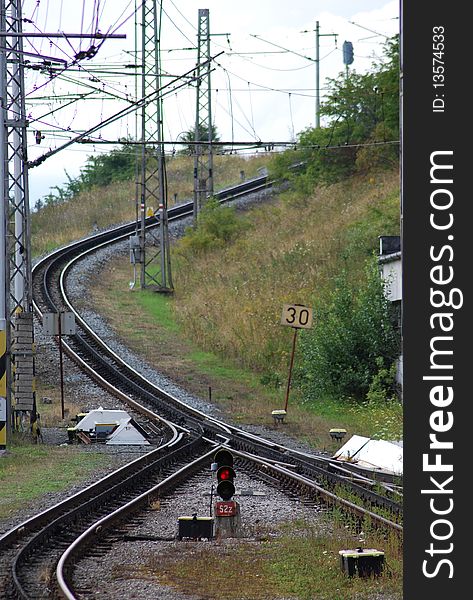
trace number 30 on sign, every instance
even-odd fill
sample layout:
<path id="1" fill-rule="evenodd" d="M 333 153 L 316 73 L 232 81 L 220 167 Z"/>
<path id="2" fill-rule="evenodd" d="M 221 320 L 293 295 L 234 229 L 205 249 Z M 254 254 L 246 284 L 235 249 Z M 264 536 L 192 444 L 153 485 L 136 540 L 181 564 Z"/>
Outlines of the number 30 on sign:
<path id="1" fill-rule="evenodd" d="M 281 320 L 281 324 L 293 327 L 294 328 L 311 328 L 313 319 L 312 308 L 300 305 L 284 305 L 283 308 Z"/>

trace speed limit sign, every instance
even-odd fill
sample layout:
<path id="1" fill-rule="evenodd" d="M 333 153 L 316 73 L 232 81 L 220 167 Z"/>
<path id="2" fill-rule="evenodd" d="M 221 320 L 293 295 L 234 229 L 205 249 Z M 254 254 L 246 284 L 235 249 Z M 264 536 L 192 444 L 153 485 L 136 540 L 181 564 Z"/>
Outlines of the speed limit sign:
<path id="1" fill-rule="evenodd" d="M 295 328 L 305 328 L 307 329 L 312 327 L 312 323 L 313 317 L 311 308 L 301 305 L 287 305 L 289 304 L 283 306 L 281 321 L 281 325 L 286 325 Z"/>

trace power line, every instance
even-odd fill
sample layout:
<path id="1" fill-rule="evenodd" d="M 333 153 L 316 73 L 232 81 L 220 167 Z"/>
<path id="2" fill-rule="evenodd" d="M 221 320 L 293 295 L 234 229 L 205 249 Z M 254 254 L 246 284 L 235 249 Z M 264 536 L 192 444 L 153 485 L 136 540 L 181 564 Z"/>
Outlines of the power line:
<path id="1" fill-rule="evenodd" d="M 73 143 L 80 141 L 81 138 L 88 134 L 90 134 L 110 124 L 136 110 L 157 97 L 159 95 L 163 96 L 175 92 L 177 88 L 178 88 L 188 84 L 184 83 L 170 90 L 165 90 L 171 85 L 176 82 L 173 81 L 166 84 L 159 89 L 150 93 L 150 94 L 134 102 L 128 107 L 116 113 L 104 121 L 91 128 L 86 132 L 69 141 L 68 143 L 56 149 L 46 153 L 37 159 L 28 163 L 31 168 L 39 165 L 45 160 Z M 180 77 L 182 78 L 191 73 L 195 69 L 191 69 Z"/>

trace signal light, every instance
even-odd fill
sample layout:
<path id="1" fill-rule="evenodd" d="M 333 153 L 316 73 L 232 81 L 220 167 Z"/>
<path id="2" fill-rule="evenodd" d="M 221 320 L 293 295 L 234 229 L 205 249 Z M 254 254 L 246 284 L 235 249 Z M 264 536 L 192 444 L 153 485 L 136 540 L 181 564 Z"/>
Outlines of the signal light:
<path id="1" fill-rule="evenodd" d="M 349 65 L 353 63 L 354 59 L 353 45 L 350 41 L 345 41 L 343 45 L 343 61 L 345 65 Z"/>
<path id="2" fill-rule="evenodd" d="M 235 487 L 233 481 L 236 475 L 233 465 L 234 460 L 232 455 L 228 450 L 222 449 L 217 451 L 214 457 L 214 461 L 217 467 L 217 486 L 216 490 L 218 495 L 224 500 L 227 501 L 231 499 L 235 492 Z"/>
<path id="3" fill-rule="evenodd" d="M 231 473 L 230 468 L 226 467 L 222 467 L 220 470 L 219 479 L 222 480 L 227 480 L 231 478 Z"/>

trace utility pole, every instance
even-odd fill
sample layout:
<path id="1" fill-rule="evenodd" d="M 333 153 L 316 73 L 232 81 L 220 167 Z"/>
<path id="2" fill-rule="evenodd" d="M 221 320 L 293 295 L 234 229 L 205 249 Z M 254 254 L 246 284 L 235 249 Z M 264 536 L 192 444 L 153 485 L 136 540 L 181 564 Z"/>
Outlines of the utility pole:
<path id="1" fill-rule="evenodd" d="M 141 137 L 142 147 L 141 151 L 140 212 L 140 237 L 141 287 L 160 292 L 173 292 L 171 271 L 167 208 L 167 192 L 165 182 L 165 160 L 163 138 L 162 98 L 158 96 L 154 101 L 143 104 L 141 115 Z M 142 43 L 142 98 L 161 88 L 161 62 L 160 49 L 161 7 L 153 0 L 143 0 L 142 7 L 141 39 Z M 158 220 L 159 224 L 158 228 L 148 229 L 146 220 L 148 216 L 152 216 Z M 145 143 L 153 142 L 155 149 L 154 155 L 150 156 L 151 149 Z"/>
<path id="2" fill-rule="evenodd" d="M 1 163 L 0 172 L 2 179 L 0 188 L 2 219 L 0 230 L 0 243 L 2 254 L 5 258 L 0 279 L 1 286 L 0 315 L 0 342 L 2 368 L 0 390 L 0 404 L 5 404 L 6 424 L 7 434 L 12 424 L 12 411 L 15 416 L 15 427 L 22 427 L 27 414 L 35 414 L 32 291 L 30 228 L 27 153 L 27 122 L 25 108 L 23 53 L 23 44 L 21 0 L 0 0 L 0 27 L 4 35 L 0 52 L 0 95 L 2 100 L 0 145 Z"/>
<path id="3" fill-rule="evenodd" d="M 195 223 L 199 211 L 205 203 L 208 196 L 213 195 L 213 165 L 212 132 L 211 89 L 210 75 L 211 71 L 210 56 L 210 38 L 209 9 L 198 9 L 198 33 L 196 79 L 196 109 L 195 132 L 194 179 L 194 197 L 193 214 Z M 205 140 L 206 144 L 198 144 Z"/>
<path id="4" fill-rule="evenodd" d="M 31 248 L 31 234 L 28 179 L 28 168 L 42 162 L 48 154 L 32 164 L 27 161 L 27 121 L 25 107 L 24 56 L 31 56 L 44 61 L 65 61 L 23 51 L 23 39 L 30 37 L 75 37 L 104 38 L 99 34 L 37 33 L 22 33 L 22 0 L 0 0 L 0 206 L 0 251 L 1 255 L 0 282 L 0 450 L 5 449 L 7 436 L 12 428 L 22 429 L 36 420 L 36 398 L 34 388 L 34 371 Z M 121 33 L 104 37 L 124 37 Z M 30 423 L 25 423 L 29 413 Z M 50 150 L 49 155 L 57 152 Z"/>
<path id="5" fill-rule="evenodd" d="M 319 21 L 316 21 L 315 36 L 315 55 L 316 77 L 316 82 L 315 89 L 316 87 L 315 112 L 315 127 L 320 129 L 320 37 L 327 37 L 331 36 L 335 37 L 335 44 L 338 34 L 320 34 L 320 30 Z"/>

